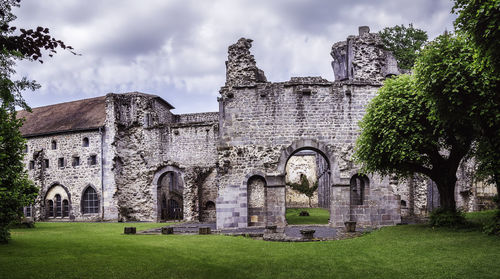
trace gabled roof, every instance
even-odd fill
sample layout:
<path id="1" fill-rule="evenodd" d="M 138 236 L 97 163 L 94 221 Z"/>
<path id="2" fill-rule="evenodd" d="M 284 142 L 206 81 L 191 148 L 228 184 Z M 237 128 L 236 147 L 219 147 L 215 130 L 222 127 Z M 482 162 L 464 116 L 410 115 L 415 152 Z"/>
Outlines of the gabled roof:
<path id="1" fill-rule="evenodd" d="M 20 129 L 22 135 L 26 137 L 33 136 L 65 132 L 89 130 L 97 129 L 104 126 L 106 117 L 105 104 L 106 96 L 80 100 L 34 108 L 32 109 L 32 113 L 25 111 L 18 111 L 17 118 L 25 118 L 24 124 Z"/>

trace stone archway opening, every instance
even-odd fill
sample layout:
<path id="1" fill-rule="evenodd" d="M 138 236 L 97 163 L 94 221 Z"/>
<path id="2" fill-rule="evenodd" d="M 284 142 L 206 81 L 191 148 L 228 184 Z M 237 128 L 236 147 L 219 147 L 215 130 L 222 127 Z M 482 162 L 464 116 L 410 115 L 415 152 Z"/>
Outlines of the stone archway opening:
<path id="1" fill-rule="evenodd" d="M 329 224 L 330 210 L 330 167 L 328 160 L 324 154 L 313 148 L 303 148 L 291 154 L 288 159 L 285 166 L 285 184 L 285 198 L 286 216 L 287 224 L 291 225 L 298 224 Z"/>
<path id="2" fill-rule="evenodd" d="M 161 175 L 158 179 L 157 184 L 157 196 L 158 202 L 157 206 L 158 210 L 157 214 L 160 221 L 175 220 L 183 220 L 183 183 L 182 178 L 180 173 L 175 171 L 167 171 Z"/>
<path id="3" fill-rule="evenodd" d="M 53 184 L 48 190 L 45 195 L 45 208 L 44 213 L 45 211 L 44 219 L 49 220 L 62 219 L 70 218 L 71 199 L 69 194 L 67 190 L 63 186 L 58 184 Z"/>

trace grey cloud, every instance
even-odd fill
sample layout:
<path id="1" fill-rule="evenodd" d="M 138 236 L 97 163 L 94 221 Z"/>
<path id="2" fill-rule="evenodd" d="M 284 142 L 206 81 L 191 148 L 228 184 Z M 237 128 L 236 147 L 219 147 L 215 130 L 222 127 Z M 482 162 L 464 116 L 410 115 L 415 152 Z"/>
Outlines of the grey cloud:
<path id="1" fill-rule="evenodd" d="M 28 102 L 34 106 L 102 95 L 108 92 L 133 91 L 137 90 L 160 95 L 177 107 L 176 112 L 189 112 L 217 110 L 216 93 L 224 83 L 227 48 L 241 37 L 248 37 L 254 39 L 252 51 L 256 58 L 258 66 L 266 72 L 269 81 L 282 81 L 298 75 L 321 75 L 329 80 L 333 79 L 330 63 L 329 49 L 334 42 L 344 40 L 348 34 L 356 34 L 358 25 L 370 25 L 372 31 L 377 31 L 386 26 L 412 22 L 418 27 L 437 34 L 451 25 L 452 17 L 448 14 L 452 4 L 447 0 L 403 1 L 399 0 L 379 1 L 304 1 L 300 0 L 258 1 L 215 0 L 211 1 L 151 0 L 146 1 L 118 0 L 56 0 L 27 0 L 22 2 L 18 15 L 19 26 L 47 26 L 55 36 L 70 44 L 84 55 L 76 57 L 60 53 L 42 65 L 23 64 L 17 69 L 20 74 L 37 80 L 43 85 L 39 93 L 26 95 Z"/>

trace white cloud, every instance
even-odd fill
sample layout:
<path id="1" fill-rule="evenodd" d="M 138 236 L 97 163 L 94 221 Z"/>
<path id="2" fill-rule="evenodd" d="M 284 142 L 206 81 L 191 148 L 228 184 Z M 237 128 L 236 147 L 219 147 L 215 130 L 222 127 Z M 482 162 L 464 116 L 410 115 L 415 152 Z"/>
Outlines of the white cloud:
<path id="1" fill-rule="evenodd" d="M 38 93 L 25 95 L 30 105 L 37 106 L 102 95 L 111 92 L 141 91 L 160 95 L 178 108 L 175 112 L 216 111 L 218 107 L 216 99 L 217 93 L 225 81 L 225 61 L 227 57 L 227 47 L 241 37 L 254 39 L 252 52 L 255 56 L 259 67 L 264 70 L 269 81 L 284 81 L 293 76 L 320 75 L 332 81 L 330 48 L 333 43 L 344 39 L 350 34 L 356 34 L 358 25 L 369 25 L 372 31 L 378 31 L 384 27 L 413 22 L 417 27 L 428 31 L 431 38 L 447 29 L 451 31 L 453 16 L 449 14 L 452 3 L 446 0 L 406 1 L 399 0 L 381 1 L 307 1 L 303 0 L 285 1 L 243 1 L 221 0 L 208 1 L 154 0 L 144 1 L 122 0 L 93 1 L 67 0 L 63 1 L 49 0 L 42 1 L 26 0 L 17 12 L 16 26 L 32 28 L 39 25 L 49 27 L 53 36 L 73 46 L 83 56 L 74 56 L 62 50 L 53 58 L 46 58 L 43 65 L 21 62 L 18 68 L 19 74 L 37 80 L 43 87 Z"/>

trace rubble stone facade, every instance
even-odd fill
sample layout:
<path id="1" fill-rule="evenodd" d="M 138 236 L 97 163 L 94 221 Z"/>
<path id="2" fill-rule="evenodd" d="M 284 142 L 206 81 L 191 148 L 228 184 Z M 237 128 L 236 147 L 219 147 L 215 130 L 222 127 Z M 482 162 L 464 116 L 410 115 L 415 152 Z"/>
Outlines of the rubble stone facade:
<path id="1" fill-rule="evenodd" d="M 322 162 L 315 165 L 317 169 L 307 170 L 307 163 L 295 163 L 295 168 L 304 168 L 322 181 L 313 202 L 330 210 L 330 226 L 343 226 L 345 221 L 356 221 L 359 226 L 379 226 L 399 224 L 402 215 L 426 213 L 433 198 L 428 196 L 426 180 L 416 178 L 408 183 L 399 185 L 386 177 L 360 175 L 351 157 L 359 129 L 357 124 L 364 115 L 366 106 L 375 95 L 386 77 L 399 73 L 394 57 L 383 49 L 380 38 L 363 26 L 358 36 L 349 36 L 346 41 L 334 44 L 332 48 L 334 82 L 318 77 L 294 77 L 284 82 L 268 82 L 250 51 L 252 40 L 242 38 L 228 49 L 226 84 L 220 89 L 219 112 L 184 114 L 172 114 L 173 106 L 158 96 L 135 92 L 120 94 L 111 93 L 101 97 L 33 109 L 33 114 L 19 113 L 27 119 L 22 131 L 28 142 L 25 161 L 29 175 L 40 188 L 40 194 L 31 215 L 38 219 L 90 221 L 104 220 L 117 221 L 156 221 L 179 218 L 189 221 L 217 222 L 217 228 L 234 228 L 269 225 L 286 226 L 285 214 L 287 199 L 291 202 L 294 194 L 286 187 L 287 175 L 294 166 L 286 168 L 290 158 L 305 150 L 314 151 Z M 475 190 L 471 190 L 464 202 L 472 205 Z"/>

